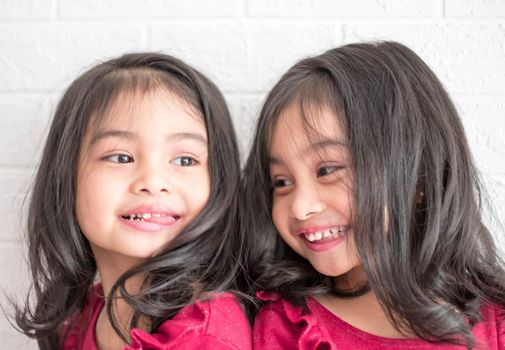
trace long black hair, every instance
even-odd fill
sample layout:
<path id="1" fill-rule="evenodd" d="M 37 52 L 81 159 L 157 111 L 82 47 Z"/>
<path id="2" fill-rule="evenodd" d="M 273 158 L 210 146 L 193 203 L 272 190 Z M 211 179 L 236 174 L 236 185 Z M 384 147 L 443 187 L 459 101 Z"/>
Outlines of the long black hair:
<path id="1" fill-rule="evenodd" d="M 353 210 L 353 228 L 357 251 L 368 278 L 368 286 L 375 294 L 392 322 L 400 331 L 411 330 L 419 337 L 428 341 L 475 345 L 470 328 L 481 319 L 480 307 L 487 303 L 505 304 L 505 269 L 491 236 L 481 219 L 481 193 L 479 182 L 460 119 L 453 104 L 438 78 L 414 51 L 394 41 L 346 45 L 300 61 L 287 71 L 269 93 L 260 114 L 251 151 L 245 165 L 242 184 L 244 203 L 243 226 L 251 240 L 249 255 L 251 275 L 256 279 L 259 289 L 278 292 L 285 298 L 298 305 L 305 305 L 304 298 L 309 295 L 335 292 L 335 279 L 319 274 L 306 260 L 299 256 L 281 239 L 272 222 L 272 188 L 269 176 L 268 157 L 272 133 L 282 111 L 294 102 L 304 117 L 318 107 L 330 108 L 347 136 L 353 179 L 352 190 L 355 206 Z"/>
<path id="2" fill-rule="evenodd" d="M 146 92 L 160 88 L 168 90 L 188 103 L 204 121 L 207 130 L 211 192 L 207 204 L 200 214 L 160 253 L 128 271 L 114 284 L 108 297 L 107 312 L 113 326 L 126 342 L 127 338 L 120 330 L 115 319 L 112 298 L 119 295 L 135 310 L 130 326 L 135 327 L 140 317 L 147 319 L 152 332 L 156 330 L 162 322 L 172 317 L 183 307 L 212 291 L 236 290 L 235 281 L 240 269 L 242 239 L 237 228 L 238 193 L 240 168 L 237 144 L 231 118 L 223 96 L 215 85 L 198 71 L 176 58 L 160 53 L 132 53 L 97 65 L 84 73 L 70 85 L 57 106 L 32 190 L 27 225 L 29 256 L 35 302 L 33 307 L 28 296 L 26 304 L 16 309 L 16 323 L 24 333 L 37 339 L 41 349 L 60 349 L 65 336 L 65 322 L 83 308 L 97 273 L 96 263 L 89 244 L 78 225 L 75 212 L 77 163 L 85 131 L 93 115 L 93 123 L 100 123 L 100 118 L 122 92 Z M 140 273 L 147 277 L 138 295 L 131 295 L 126 291 L 125 282 L 131 277 Z"/>

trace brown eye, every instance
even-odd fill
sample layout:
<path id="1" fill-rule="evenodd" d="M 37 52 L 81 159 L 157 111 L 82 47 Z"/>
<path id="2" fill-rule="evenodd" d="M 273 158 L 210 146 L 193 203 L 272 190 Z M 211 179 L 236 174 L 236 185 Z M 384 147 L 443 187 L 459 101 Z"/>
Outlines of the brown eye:
<path id="1" fill-rule="evenodd" d="M 293 183 L 289 180 L 285 179 L 276 179 L 272 181 L 272 188 L 283 188 L 288 186 L 292 184 Z"/>
<path id="2" fill-rule="evenodd" d="M 183 156 L 181 157 L 175 158 L 175 159 L 171 161 L 171 164 L 185 167 L 197 165 L 197 161 L 193 158 L 188 156 Z"/>
<path id="3" fill-rule="evenodd" d="M 317 177 L 321 177 L 326 176 L 344 168 L 343 166 L 325 166 L 318 169 L 316 175 Z"/>
<path id="4" fill-rule="evenodd" d="M 124 164 L 133 162 L 133 157 L 130 156 L 125 154 L 116 154 L 114 155 L 113 155 L 105 157 L 105 160 L 107 160 L 115 163 Z"/>

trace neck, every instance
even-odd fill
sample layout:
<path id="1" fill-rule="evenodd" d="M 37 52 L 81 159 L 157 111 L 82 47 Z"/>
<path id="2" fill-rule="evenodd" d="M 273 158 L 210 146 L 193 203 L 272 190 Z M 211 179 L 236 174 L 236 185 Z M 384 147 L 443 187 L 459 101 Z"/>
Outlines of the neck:
<path id="1" fill-rule="evenodd" d="M 343 298 L 328 294 L 314 297 L 315 299 L 327 309 L 339 318 L 354 327 L 371 334 L 382 337 L 399 339 L 406 338 L 416 338 L 417 336 L 412 332 L 408 330 L 404 330 L 400 331 L 388 317 L 372 290 L 357 297 L 349 298 Z"/>
<path id="2" fill-rule="evenodd" d="M 92 247 L 95 258 L 97 264 L 97 268 L 106 301 L 108 304 L 108 297 L 114 284 L 122 274 L 142 262 L 142 260 L 124 256 L 115 255 L 108 252 L 101 251 L 100 248 Z M 126 345 L 115 331 L 107 315 L 107 303 L 98 318 L 95 331 L 98 348 L 102 350 L 107 349 L 116 349 L 121 348 Z M 133 308 L 121 298 L 116 290 L 116 294 L 113 299 L 113 313 L 115 317 L 115 323 L 121 330 L 124 335 L 129 335 L 131 319 L 133 315 Z M 144 276 L 139 274 L 128 279 L 125 284 L 125 288 L 129 294 L 137 294 L 140 289 Z"/>
<path id="3" fill-rule="evenodd" d="M 362 289 L 367 283 L 368 278 L 364 269 L 361 265 L 355 267 L 344 275 L 340 276 L 335 279 L 335 286 L 338 290 L 347 291 L 357 291 Z"/>
<path id="4" fill-rule="evenodd" d="M 108 296 L 113 285 L 119 278 L 119 277 L 132 268 L 138 265 L 144 261 L 143 259 L 111 253 L 110 251 L 104 251 L 100 248 L 92 245 L 92 249 L 95 259 L 100 279 L 105 296 Z M 127 289 L 130 293 L 136 293 L 139 289 L 142 282 L 142 276 L 138 275 L 135 275 L 127 281 L 126 285 Z"/>
<path id="5" fill-rule="evenodd" d="M 340 297 L 330 294 L 316 296 L 315 299 L 327 309 L 335 315 L 347 323 L 363 331 L 371 334 L 388 338 L 416 338 L 417 336 L 412 332 L 408 330 L 404 330 L 400 331 L 388 317 L 386 312 L 383 308 L 373 291 L 370 290 L 360 295 L 353 297 Z M 368 278 L 366 273 L 362 266 L 357 266 L 344 275 L 337 278 L 335 282 L 335 286 L 338 290 L 347 291 L 356 291 L 362 289 L 367 283 Z"/>

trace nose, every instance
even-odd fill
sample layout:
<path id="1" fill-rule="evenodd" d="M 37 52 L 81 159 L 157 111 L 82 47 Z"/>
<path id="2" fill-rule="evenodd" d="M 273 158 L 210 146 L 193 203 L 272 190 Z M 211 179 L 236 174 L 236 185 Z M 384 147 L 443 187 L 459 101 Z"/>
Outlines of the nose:
<path id="1" fill-rule="evenodd" d="M 293 201 L 291 205 L 290 212 L 291 210 L 290 216 L 297 219 L 301 221 L 306 220 L 315 214 L 320 213 L 326 209 L 325 203 L 317 186 L 313 185 L 309 185 L 305 184 L 304 186 L 297 189 L 295 189 Z"/>
<path id="2" fill-rule="evenodd" d="M 168 169 L 164 169 L 162 166 L 155 164 L 143 164 L 139 166 L 131 186 L 133 192 L 139 194 L 145 193 L 146 194 L 154 194 L 162 192 L 169 192 L 171 186 L 168 174 Z"/>

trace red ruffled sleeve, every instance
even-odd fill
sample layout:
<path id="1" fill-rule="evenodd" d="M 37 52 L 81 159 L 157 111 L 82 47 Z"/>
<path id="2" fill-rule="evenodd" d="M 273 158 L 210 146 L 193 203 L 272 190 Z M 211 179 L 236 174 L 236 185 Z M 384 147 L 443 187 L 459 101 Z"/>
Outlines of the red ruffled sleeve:
<path id="1" fill-rule="evenodd" d="M 277 293 L 266 293 L 260 292 L 256 294 L 259 299 L 268 303 L 261 309 L 256 319 L 253 332 L 253 347 L 256 349 L 263 349 L 267 350 L 282 349 L 319 350 L 326 350 L 335 349 L 334 345 L 329 338 L 318 325 L 315 317 L 311 314 L 304 313 L 302 309 L 294 306 L 281 298 Z"/>
<path id="2" fill-rule="evenodd" d="M 139 329 L 132 329 L 131 334 L 131 345 L 124 348 L 124 350 L 167 349 L 177 349 L 200 350 L 204 349 L 215 350 L 240 349 L 248 350 L 252 348 L 251 341 L 251 331 L 249 323 L 242 308 L 233 295 L 225 293 L 216 295 L 213 299 L 205 301 L 199 301 L 180 310 L 176 316 L 164 322 L 158 329 L 156 333 L 150 334 Z"/>

